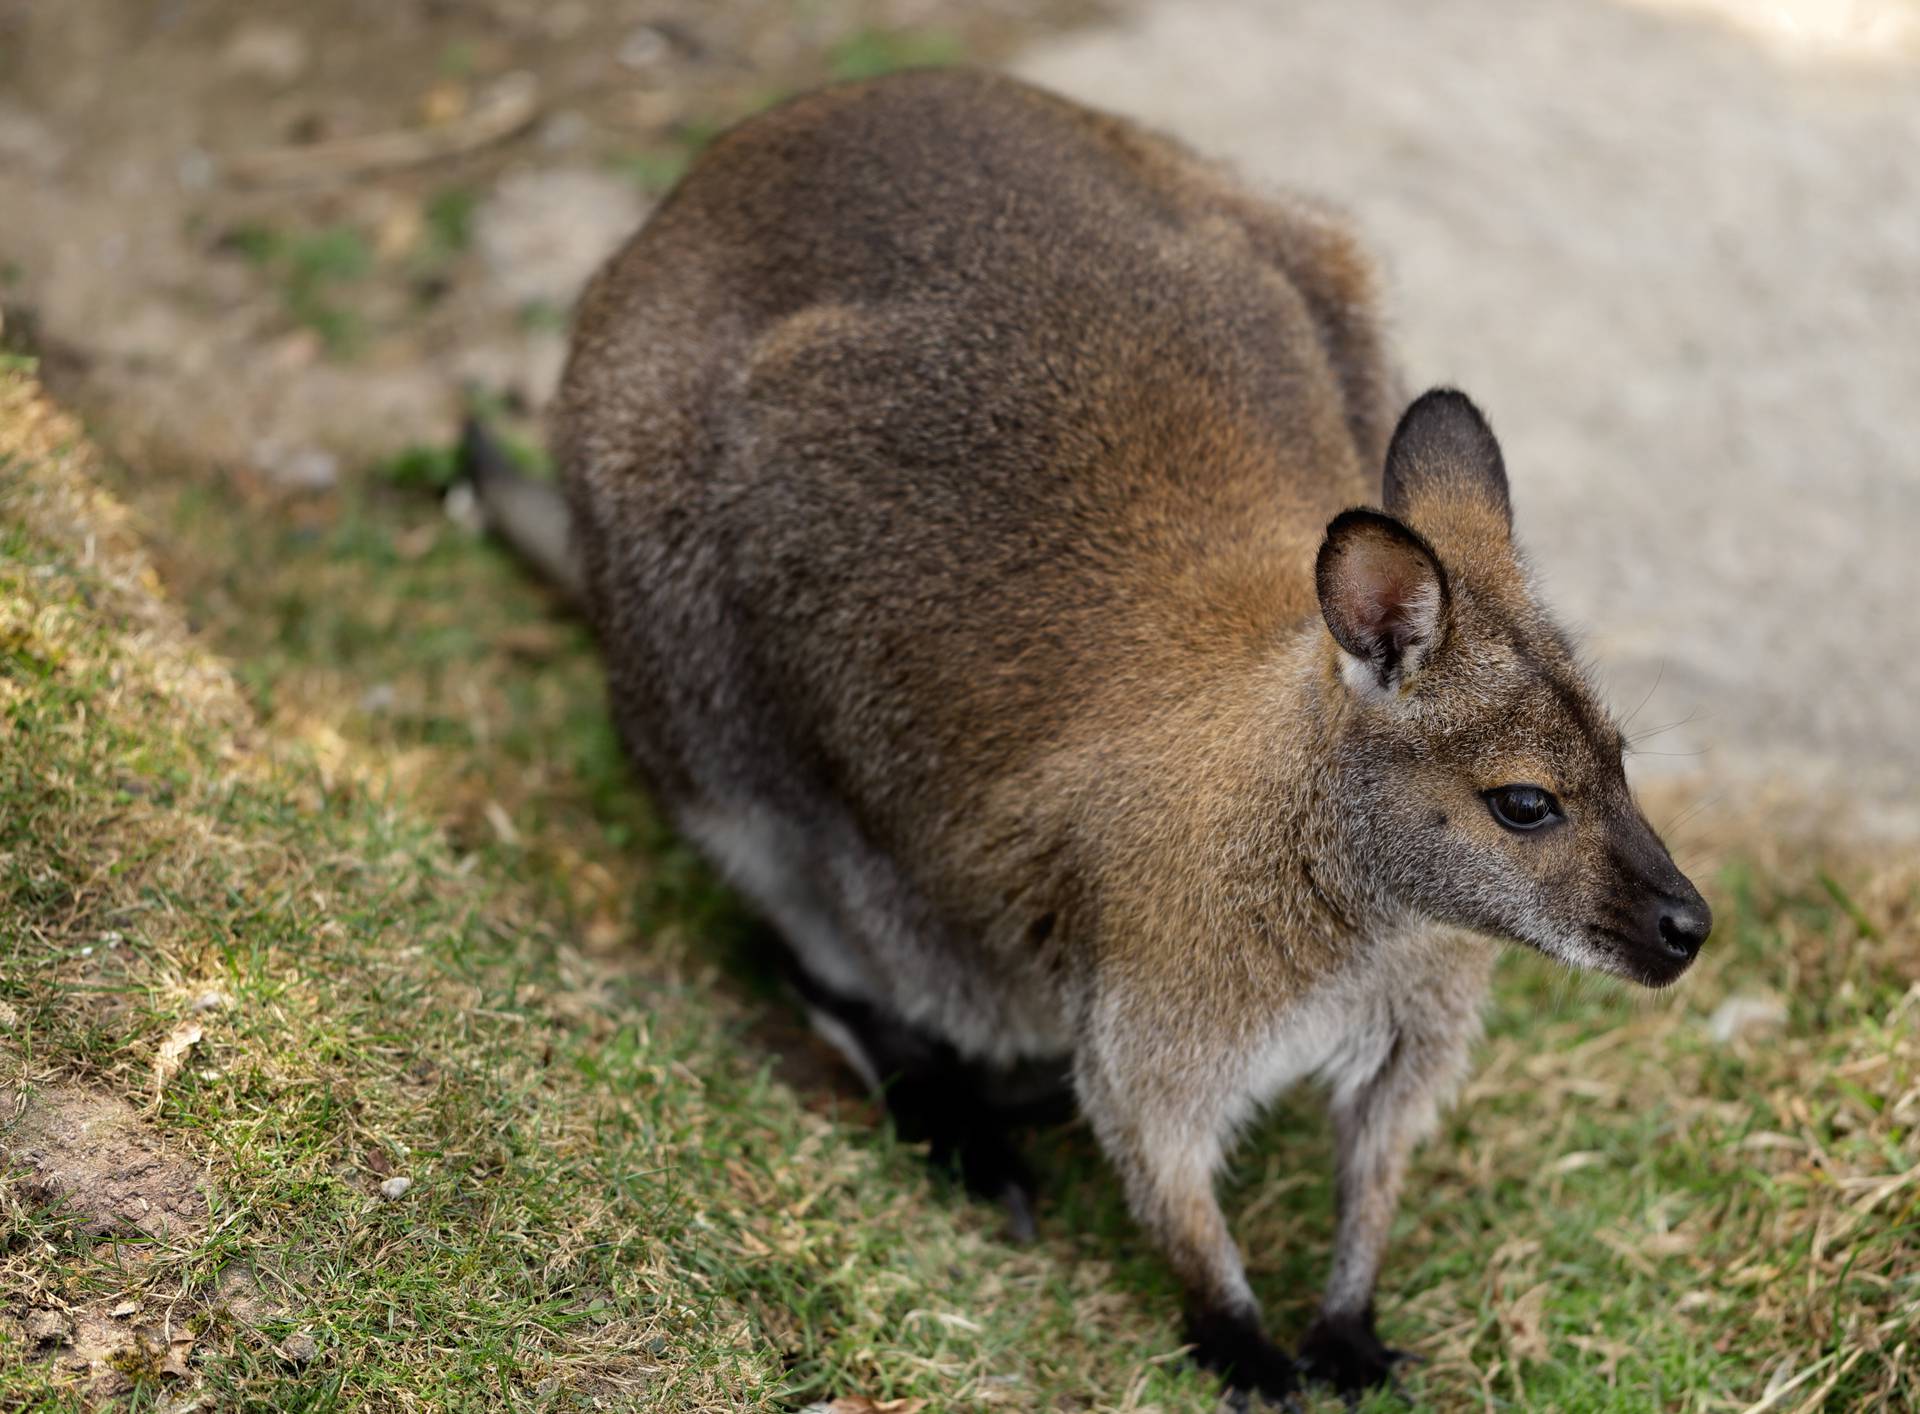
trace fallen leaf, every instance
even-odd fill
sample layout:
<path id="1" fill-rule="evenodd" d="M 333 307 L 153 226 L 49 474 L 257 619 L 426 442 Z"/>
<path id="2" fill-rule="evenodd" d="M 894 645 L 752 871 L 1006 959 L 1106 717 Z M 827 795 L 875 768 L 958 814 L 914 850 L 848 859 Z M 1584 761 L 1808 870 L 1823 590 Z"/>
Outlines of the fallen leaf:
<path id="1" fill-rule="evenodd" d="M 188 1051 L 203 1038 L 202 1024 L 195 1020 L 188 1020 L 181 1023 L 160 1045 L 154 1063 L 154 1091 L 153 1104 L 157 1106 L 166 1085 L 179 1070 Z"/>
<path id="2" fill-rule="evenodd" d="M 195 1336 L 177 1328 L 172 1334 L 160 1363 L 160 1374 L 183 1379 L 188 1378 L 190 1373 L 187 1364 L 195 1343 Z"/>
<path id="3" fill-rule="evenodd" d="M 488 800 L 483 807 L 483 812 L 487 821 L 501 844 L 511 847 L 518 845 L 520 837 L 510 817 L 505 810 L 497 801 Z"/>
<path id="4" fill-rule="evenodd" d="M 1548 1283 L 1540 1283 L 1500 1309 L 1499 1318 L 1510 1352 L 1516 1362 L 1545 1360 L 1550 1352 L 1544 1329 L 1544 1307 L 1550 1288 Z"/>

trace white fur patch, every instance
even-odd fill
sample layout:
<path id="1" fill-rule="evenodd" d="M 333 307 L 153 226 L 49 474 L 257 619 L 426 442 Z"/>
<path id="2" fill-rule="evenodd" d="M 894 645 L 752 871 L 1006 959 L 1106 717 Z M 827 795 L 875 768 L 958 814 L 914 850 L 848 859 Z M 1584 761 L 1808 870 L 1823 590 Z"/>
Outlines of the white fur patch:
<path id="1" fill-rule="evenodd" d="M 859 1076 L 870 1091 L 877 1093 L 882 1089 L 882 1082 L 873 1061 L 852 1031 L 836 1017 L 818 1007 L 808 1006 L 806 1009 L 811 1027 L 819 1036 L 835 1048 Z"/>
<path id="2" fill-rule="evenodd" d="M 871 1001 L 880 995 L 861 956 L 848 945 L 811 878 L 805 834 L 797 824 L 758 805 L 727 809 L 711 806 L 685 812 L 677 823 L 734 887 L 747 896 L 777 927 L 812 976 L 833 991 Z"/>

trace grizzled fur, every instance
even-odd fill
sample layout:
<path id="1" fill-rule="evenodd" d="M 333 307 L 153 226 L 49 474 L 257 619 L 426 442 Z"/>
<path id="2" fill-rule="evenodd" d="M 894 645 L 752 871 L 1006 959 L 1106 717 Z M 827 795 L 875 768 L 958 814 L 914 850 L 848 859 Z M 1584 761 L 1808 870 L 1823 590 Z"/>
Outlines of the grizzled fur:
<path id="1" fill-rule="evenodd" d="M 724 135 L 592 286 L 581 309 L 556 426 L 573 534 L 626 748 L 679 828 L 779 927 L 823 1026 L 876 1082 L 1062 1066 L 1144 1223 L 1185 1283 L 1196 1353 L 1239 1385 L 1284 1393 L 1297 1366 L 1265 1333 L 1212 1185 L 1233 1130 L 1280 1087 L 1313 1076 L 1326 1084 L 1338 1138 L 1340 1223 L 1323 1316 L 1301 1346 L 1305 1369 L 1350 1390 L 1383 1378 L 1394 1356 L 1373 1335 L 1372 1292 L 1407 1152 L 1461 1076 L 1497 938 L 1652 983 L 1677 975 L 1672 937 L 1705 935 L 1698 901 L 1628 797 L 1615 731 L 1513 549 L 1505 468 L 1485 420 L 1458 394 L 1429 394 L 1408 412 L 1382 345 L 1370 266 L 1342 224 L 1303 202 L 1255 197 L 1168 140 L 1001 78 L 941 72 L 838 87 L 790 102 Z M 1524 835 L 1497 823 L 1482 793 L 1513 782 L 1552 790 L 1566 818 Z M 979 1169 L 1015 1186 L 1011 1160 Z"/>

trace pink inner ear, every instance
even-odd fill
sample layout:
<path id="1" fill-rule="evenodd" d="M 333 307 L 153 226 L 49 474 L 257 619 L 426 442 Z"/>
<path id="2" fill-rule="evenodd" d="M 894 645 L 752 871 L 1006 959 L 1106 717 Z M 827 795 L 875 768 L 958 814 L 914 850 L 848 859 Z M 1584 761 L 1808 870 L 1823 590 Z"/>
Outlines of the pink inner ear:
<path id="1" fill-rule="evenodd" d="M 1428 598 L 1431 592 L 1429 580 L 1423 569 L 1395 546 L 1369 545 L 1357 549 L 1354 579 L 1358 580 L 1361 621 L 1379 636 L 1398 638 L 1396 631 L 1415 625 L 1416 605 Z"/>
<path id="2" fill-rule="evenodd" d="M 1431 551 L 1410 528 L 1377 512 L 1356 509 L 1342 513 L 1331 523 L 1315 567 L 1324 619 L 1338 644 L 1355 657 L 1369 662 L 1384 684 L 1396 673 L 1418 667 L 1418 661 L 1400 662 L 1408 650 L 1428 644 L 1438 634 L 1446 600 L 1445 576 Z"/>

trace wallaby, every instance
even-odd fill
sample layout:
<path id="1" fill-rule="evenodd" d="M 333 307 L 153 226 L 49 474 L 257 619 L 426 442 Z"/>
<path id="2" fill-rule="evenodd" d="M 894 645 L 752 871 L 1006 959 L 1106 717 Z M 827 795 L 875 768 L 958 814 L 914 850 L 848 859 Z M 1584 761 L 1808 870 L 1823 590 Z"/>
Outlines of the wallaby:
<path id="1" fill-rule="evenodd" d="M 1535 592 L 1514 542 L 1503 457 L 1485 419 L 1459 392 L 1432 391 L 1406 407 L 1383 344 L 1370 265 L 1343 224 L 1299 200 L 1256 197 L 1172 141 L 1001 77 L 944 70 L 838 86 L 790 101 L 720 136 L 583 296 L 553 427 L 582 595 L 603 644 L 622 740 L 662 808 L 783 935 L 814 1016 L 914 1133 L 1024 1218 L 1027 1175 L 1004 1132 L 1005 1088 L 1062 1074 L 1184 1287 L 1194 1353 L 1236 1387 L 1284 1397 L 1304 1374 L 1353 1392 L 1386 1379 L 1398 1356 L 1375 1336 L 1373 1291 L 1408 1152 L 1463 1073 L 1497 939 L 1655 987 L 1679 977 L 1709 935 L 1710 913 L 1629 796 L 1621 736 Z M 1233 1130 L 1279 1088 L 1313 1076 L 1326 1085 L 1338 1149 L 1338 1225 L 1331 1277 L 1297 1363 L 1268 1337 L 1212 1185 Z M 497 465 L 480 482 L 489 505 L 517 492 Z M 561 557 L 553 519 L 520 528 Z"/>

